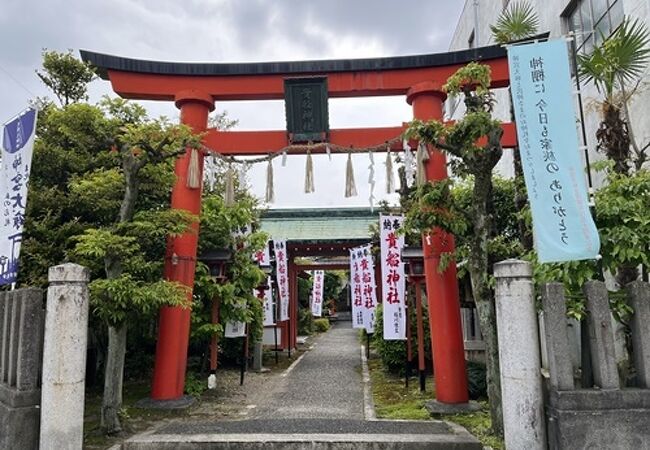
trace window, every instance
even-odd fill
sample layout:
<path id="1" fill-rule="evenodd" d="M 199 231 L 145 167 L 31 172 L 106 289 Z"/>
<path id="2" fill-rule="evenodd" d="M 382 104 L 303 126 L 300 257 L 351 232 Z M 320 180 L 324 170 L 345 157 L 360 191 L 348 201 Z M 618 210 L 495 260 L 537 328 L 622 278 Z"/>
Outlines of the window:
<path id="1" fill-rule="evenodd" d="M 621 23 L 623 19 L 623 0 L 578 0 L 573 2 L 565 16 L 567 19 L 569 30 L 575 33 L 576 39 L 576 51 L 583 53 L 590 53 L 594 46 L 600 44 L 604 38 L 607 38 Z"/>

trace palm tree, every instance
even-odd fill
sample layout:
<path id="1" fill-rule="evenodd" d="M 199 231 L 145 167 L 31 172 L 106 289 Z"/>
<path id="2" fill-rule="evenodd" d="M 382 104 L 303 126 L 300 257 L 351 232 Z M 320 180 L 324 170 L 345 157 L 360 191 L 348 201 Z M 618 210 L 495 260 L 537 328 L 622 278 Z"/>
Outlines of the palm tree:
<path id="1" fill-rule="evenodd" d="M 499 44 L 504 44 L 527 38 L 536 34 L 539 26 L 539 20 L 531 4 L 526 1 L 519 1 L 511 4 L 507 9 L 504 9 L 498 18 L 496 23 L 490 27 L 495 42 Z"/>
<path id="2" fill-rule="evenodd" d="M 632 22 L 628 17 L 613 34 L 606 39 L 588 55 L 578 55 L 578 75 L 588 82 L 593 81 L 599 92 L 605 96 L 601 106 L 602 120 L 596 134 L 598 149 L 614 162 L 614 170 L 620 174 L 629 174 L 631 156 L 631 146 L 635 147 L 637 170 L 645 160 L 644 150 L 639 150 L 634 141 L 627 112 L 627 101 L 629 96 L 626 92 L 626 85 L 639 79 L 646 68 L 650 55 L 650 36 L 644 24 L 637 19 Z"/>

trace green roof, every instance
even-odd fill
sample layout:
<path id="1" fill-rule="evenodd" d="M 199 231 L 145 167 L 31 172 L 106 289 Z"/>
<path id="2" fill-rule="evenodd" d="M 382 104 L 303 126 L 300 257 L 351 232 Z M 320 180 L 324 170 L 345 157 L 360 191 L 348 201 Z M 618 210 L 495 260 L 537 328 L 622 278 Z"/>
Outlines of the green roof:
<path id="1" fill-rule="evenodd" d="M 368 240 L 370 236 L 369 226 L 378 223 L 379 210 L 372 211 L 368 208 L 321 208 L 317 209 L 278 209 L 265 211 L 262 215 L 261 222 L 261 230 L 268 233 L 273 238 L 285 239 L 289 241 L 304 241 L 311 242 L 334 241 L 341 242 L 357 240 Z"/>

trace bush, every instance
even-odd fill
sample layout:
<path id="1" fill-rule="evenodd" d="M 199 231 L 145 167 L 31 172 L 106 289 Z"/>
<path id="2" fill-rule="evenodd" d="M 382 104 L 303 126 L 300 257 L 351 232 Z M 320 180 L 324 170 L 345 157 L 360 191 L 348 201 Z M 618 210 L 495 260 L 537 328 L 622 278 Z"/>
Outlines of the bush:
<path id="1" fill-rule="evenodd" d="M 185 393 L 195 398 L 199 398 L 203 392 L 207 389 L 207 381 L 200 378 L 196 373 L 192 372 L 188 372 L 186 376 L 184 390 Z"/>
<path id="2" fill-rule="evenodd" d="M 407 356 L 406 341 L 387 341 L 383 339 L 383 317 L 381 304 L 377 306 L 376 315 L 375 332 L 372 336 L 372 345 L 379 355 L 382 361 L 384 368 L 390 372 L 403 375 Z M 424 342 L 425 363 L 428 371 L 433 366 L 427 300 L 423 294 L 422 299 Z M 409 298 L 410 306 L 407 310 L 409 314 L 409 322 L 411 334 L 411 344 L 413 360 L 417 365 L 418 357 L 417 330 L 417 324 L 416 311 L 414 299 Z"/>
<path id="3" fill-rule="evenodd" d="M 321 319 L 317 319 L 313 321 L 314 327 L 316 332 L 325 332 L 329 330 L 330 328 L 330 324 L 328 319 L 322 318 Z"/>
<path id="4" fill-rule="evenodd" d="M 305 308 L 300 308 L 299 313 L 298 334 L 301 335 L 306 336 L 310 335 L 314 333 L 314 319 L 312 314 L 310 310 Z"/>
<path id="5" fill-rule="evenodd" d="M 383 335 L 383 309 L 380 303 L 376 309 L 376 317 L 375 328 L 376 332 L 372 336 L 372 342 L 373 346 L 379 355 L 384 369 L 392 373 L 403 373 L 406 357 L 406 341 L 392 340 L 384 340 Z"/>
<path id="6" fill-rule="evenodd" d="M 487 398 L 486 365 L 481 363 L 471 361 L 467 361 L 468 388 L 470 399 L 475 400 L 482 398 Z"/>

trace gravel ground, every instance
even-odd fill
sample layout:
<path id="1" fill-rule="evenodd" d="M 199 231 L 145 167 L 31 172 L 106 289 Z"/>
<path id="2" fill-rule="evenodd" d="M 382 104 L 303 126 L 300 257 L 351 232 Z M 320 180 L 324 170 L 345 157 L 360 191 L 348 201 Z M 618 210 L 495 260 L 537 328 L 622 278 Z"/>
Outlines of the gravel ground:
<path id="1" fill-rule="evenodd" d="M 320 336 L 314 340 L 313 346 L 288 373 L 283 374 L 268 397 L 262 398 L 256 409 L 252 412 L 251 417 L 265 419 L 298 418 L 345 419 L 363 419 L 363 388 L 361 374 L 360 347 L 357 338 L 357 331 L 352 329 L 350 322 L 337 322 L 330 331 Z"/>

